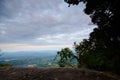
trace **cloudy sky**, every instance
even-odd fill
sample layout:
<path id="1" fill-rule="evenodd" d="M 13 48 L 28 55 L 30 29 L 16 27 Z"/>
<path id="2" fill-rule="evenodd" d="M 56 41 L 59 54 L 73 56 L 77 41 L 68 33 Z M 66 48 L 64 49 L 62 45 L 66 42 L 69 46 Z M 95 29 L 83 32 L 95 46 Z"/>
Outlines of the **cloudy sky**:
<path id="1" fill-rule="evenodd" d="M 68 7 L 68 4 L 65 3 L 64 0 L 0 0 L 0 49 L 5 50 L 31 50 L 50 49 L 58 49 L 66 47 L 71 47 L 75 41 L 78 42 L 85 38 L 88 38 L 89 34 L 92 30 L 94 26 L 88 24 L 91 22 L 89 16 L 85 14 L 84 15 L 83 9 L 85 8 L 84 4 L 80 4 L 79 6 L 74 6 Z"/>

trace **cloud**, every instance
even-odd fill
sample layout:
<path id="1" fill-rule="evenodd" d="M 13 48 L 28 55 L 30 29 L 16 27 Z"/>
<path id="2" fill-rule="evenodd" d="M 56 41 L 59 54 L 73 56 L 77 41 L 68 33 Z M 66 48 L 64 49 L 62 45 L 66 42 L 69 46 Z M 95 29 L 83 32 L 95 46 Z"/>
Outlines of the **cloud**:
<path id="1" fill-rule="evenodd" d="M 46 35 L 39 37 L 41 38 L 36 38 L 36 41 L 42 42 L 50 45 L 51 44 L 55 44 L 62 45 L 60 44 L 64 45 L 67 45 L 71 43 L 72 45 L 73 41 L 76 42 L 74 41 L 79 42 L 83 39 L 86 38 L 90 37 L 88 35 L 91 31 L 91 29 L 85 29 L 85 30 L 78 32 L 71 33 L 67 33 L 61 34 L 63 33 L 59 34 L 47 35 Z"/>
<path id="2" fill-rule="evenodd" d="M 84 7 L 85 7 L 84 4 L 80 4 L 79 6 L 74 6 L 68 7 L 68 4 L 65 3 L 64 0 L 2 0 L 0 3 L 0 26 L 0 44 L 18 44 L 45 45 L 60 45 L 60 44 L 64 45 L 68 45 L 75 41 L 80 41 L 84 38 L 87 38 L 89 34 L 92 30 L 94 27 L 91 26 L 93 25 L 87 25 L 90 23 L 90 19 L 89 16 L 85 15 L 83 11 Z"/>
<path id="3" fill-rule="evenodd" d="M 5 32 L 6 28 L 2 27 L 0 27 L 0 36 L 4 36 L 6 34 L 6 30 Z"/>
<path id="4" fill-rule="evenodd" d="M 35 50 L 59 50 L 60 48 L 67 47 L 71 47 L 71 45 L 33 45 L 19 44 L 1 44 L 0 47 L 2 47 L 2 50 L 5 51 L 18 51 L 23 50 L 21 51 L 26 50 L 30 50 L 28 51 Z"/>

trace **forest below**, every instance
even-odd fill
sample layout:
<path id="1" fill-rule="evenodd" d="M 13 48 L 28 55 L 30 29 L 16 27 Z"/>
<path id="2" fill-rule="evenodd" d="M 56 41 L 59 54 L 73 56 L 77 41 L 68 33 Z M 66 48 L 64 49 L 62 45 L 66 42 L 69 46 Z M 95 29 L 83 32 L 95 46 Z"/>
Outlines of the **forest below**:
<path id="1" fill-rule="evenodd" d="M 120 78 L 117 76 L 113 76 L 113 74 L 120 75 L 120 30 L 119 26 L 120 20 L 119 14 L 120 16 L 120 8 L 119 10 L 120 4 L 120 0 L 64 0 L 67 4 L 68 2 L 68 7 L 70 7 L 73 5 L 79 5 L 81 2 L 85 4 L 85 8 L 84 10 L 85 14 L 89 15 L 89 16 L 91 19 L 92 25 L 96 25 L 96 26 L 90 34 L 88 39 L 84 39 L 80 42 L 78 43 L 74 42 L 73 47 L 73 49 L 67 48 L 69 47 L 64 48 L 57 52 L 57 54 L 54 60 L 55 61 L 56 59 L 55 67 L 56 65 L 57 62 L 57 67 L 68 67 L 66 68 L 41 68 L 13 68 L 15 67 L 7 68 L 0 68 L 0 80 L 19 80 L 18 78 L 20 78 L 20 80 L 28 80 L 28 79 L 33 80 L 40 80 L 38 79 L 45 80 L 120 80 Z M 108 74 L 104 73 L 107 72 Z M 72 68 L 67 68 L 70 67 Z"/>

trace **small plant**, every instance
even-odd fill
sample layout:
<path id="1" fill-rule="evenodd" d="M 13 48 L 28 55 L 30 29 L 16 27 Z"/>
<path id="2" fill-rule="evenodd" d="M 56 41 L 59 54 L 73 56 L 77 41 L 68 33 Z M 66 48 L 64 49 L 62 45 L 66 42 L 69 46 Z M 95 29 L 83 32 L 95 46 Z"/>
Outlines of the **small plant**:
<path id="1" fill-rule="evenodd" d="M 10 64 L 2 64 L 4 63 L 0 64 L 0 67 L 12 67 L 14 65 Z"/>

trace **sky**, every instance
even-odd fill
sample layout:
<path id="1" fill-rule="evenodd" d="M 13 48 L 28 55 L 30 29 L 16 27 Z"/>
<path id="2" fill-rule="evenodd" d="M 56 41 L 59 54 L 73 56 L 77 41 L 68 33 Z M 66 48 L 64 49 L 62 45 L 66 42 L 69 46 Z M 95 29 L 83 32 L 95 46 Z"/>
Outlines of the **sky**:
<path id="1" fill-rule="evenodd" d="M 68 7 L 68 4 L 63 1 L 65 0 L 0 0 L 0 49 L 7 51 L 26 50 L 41 50 L 46 49 L 44 50 L 51 49 L 60 49 L 66 47 L 72 47 L 74 41 L 75 42 L 79 42 L 86 38 L 88 38 L 90 33 L 94 27 L 93 25 L 88 25 L 92 22 L 91 21 L 88 15 L 84 14 L 83 9 L 84 11 L 85 5 L 83 4 L 82 3 L 77 6 L 74 6 Z"/>

